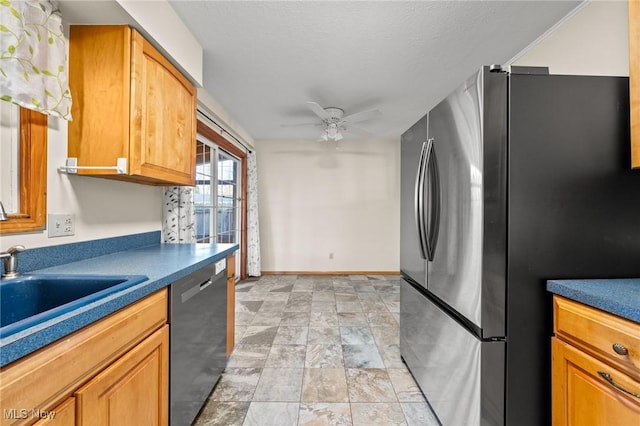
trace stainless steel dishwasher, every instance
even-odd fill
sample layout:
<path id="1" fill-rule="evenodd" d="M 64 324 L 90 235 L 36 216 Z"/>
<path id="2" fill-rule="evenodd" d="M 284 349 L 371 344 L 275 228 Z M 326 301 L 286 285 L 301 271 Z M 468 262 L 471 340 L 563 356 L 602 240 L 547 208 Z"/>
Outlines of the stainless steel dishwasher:
<path id="1" fill-rule="evenodd" d="M 227 295 L 226 258 L 198 270 L 172 284 L 170 292 L 170 391 L 170 425 L 175 426 L 183 426 L 191 424 L 226 366 L 226 333 Z"/>

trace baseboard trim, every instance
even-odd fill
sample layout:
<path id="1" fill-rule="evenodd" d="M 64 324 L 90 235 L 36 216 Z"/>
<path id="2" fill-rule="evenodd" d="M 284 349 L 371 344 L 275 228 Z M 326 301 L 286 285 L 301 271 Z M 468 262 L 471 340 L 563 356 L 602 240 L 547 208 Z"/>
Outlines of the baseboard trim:
<path id="1" fill-rule="evenodd" d="M 401 272 L 397 271 L 261 271 L 261 275 L 319 275 L 323 276 L 342 275 L 388 275 L 399 276 Z"/>

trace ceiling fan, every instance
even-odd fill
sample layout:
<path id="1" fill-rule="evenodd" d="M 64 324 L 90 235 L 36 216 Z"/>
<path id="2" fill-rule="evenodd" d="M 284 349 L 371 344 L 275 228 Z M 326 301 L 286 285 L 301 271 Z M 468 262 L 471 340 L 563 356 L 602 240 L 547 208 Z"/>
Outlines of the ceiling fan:
<path id="1" fill-rule="evenodd" d="M 306 123 L 297 125 L 287 126 L 286 127 L 313 125 L 311 126 L 321 126 L 325 128 L 318 140 L 323 141 L 333 140 L 336 141 L 343 139 L 343 132 L 351 132 L 363 134 L 368 136 L 370 133 L 363 129 L 352 124 L 372 119 L 382 114 L 378 109 L 363 111 L 345 116 L 343 109 L 335 107 L 328 107 L 324 108 L 315 102 L 306 102 L 307 107 L 317 115 L 322 121 L 322 123 Z"/>

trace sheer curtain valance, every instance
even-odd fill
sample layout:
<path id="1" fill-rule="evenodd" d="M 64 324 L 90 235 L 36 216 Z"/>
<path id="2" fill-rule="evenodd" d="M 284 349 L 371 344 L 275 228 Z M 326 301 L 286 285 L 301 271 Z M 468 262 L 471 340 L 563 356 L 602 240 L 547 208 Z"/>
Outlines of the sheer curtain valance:
<path id="1" fill-rule="evenodd" d="M 0 0 L 0 99 L 14 103 L 26 108 L 71 121 L 71 95 L 68 87 L 67 68 L 67 44 L 62 29 L 62 19 L 55 4 L 50 1 L 24 0 Z"/>

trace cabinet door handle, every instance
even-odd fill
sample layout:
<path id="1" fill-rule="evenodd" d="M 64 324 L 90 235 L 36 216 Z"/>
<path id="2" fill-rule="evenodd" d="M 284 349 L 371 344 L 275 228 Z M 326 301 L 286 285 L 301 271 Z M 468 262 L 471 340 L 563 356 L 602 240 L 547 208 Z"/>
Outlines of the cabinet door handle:
<path id="1" fill-rule="evenodd" d="M 613 387 L 634 397 L 640 399 L 640 394 L 632 392 L 617 384 L 608 373 L 602 371 L 598 371 L 598 374 Z"/>
<path id="2" fill-rule="evenodd" d="M 613 350 L 619 355 L 625 356 L 628 355 L 628 349 L 623 345 L 619 343 L 614 343 L 612 346 Z"/>

